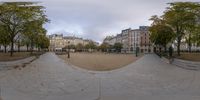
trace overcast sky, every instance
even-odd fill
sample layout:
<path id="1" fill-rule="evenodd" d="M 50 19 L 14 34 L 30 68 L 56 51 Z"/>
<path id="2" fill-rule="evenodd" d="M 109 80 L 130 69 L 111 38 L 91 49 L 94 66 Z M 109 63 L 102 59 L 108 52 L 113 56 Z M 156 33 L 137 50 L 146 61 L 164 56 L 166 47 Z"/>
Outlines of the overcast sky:
<path id="1" fill-rule="evenodd" d="M 168 6 L 167 3 L 177 1 L 200 1 L 198 0 L 27 0 L 30 1 L 41 1 L 42 3 L 46 8 L 46 13 L 51 22 L 46 24 L 45 27 L 48 31 L 48 34 L 61 33 L 65 35 L 74 35 L 80 37 L 91 39 L 100 42 L 107 36 L 110 35 L 116 35 L 116 34 L 121 32 L 122 29 L 130 28 L 135 29 L 139 27 L 140 26 L 146 25 L 150 25 L 151 23 L 148 19 L 153 15 L 161 15 L 167 6 Z M 1 1 L 17 1 L 15 0 L 0 0 Z M 22 1 L 26 1 L 24 0 L 19 0 Z"/>

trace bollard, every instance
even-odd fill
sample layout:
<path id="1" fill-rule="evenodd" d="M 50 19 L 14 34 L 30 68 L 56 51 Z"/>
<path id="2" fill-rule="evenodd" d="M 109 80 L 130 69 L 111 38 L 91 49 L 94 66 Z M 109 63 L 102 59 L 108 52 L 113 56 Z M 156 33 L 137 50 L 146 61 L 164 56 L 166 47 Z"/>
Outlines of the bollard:
<path id="1" fill-rule="evenodd" d="M 1 91 L 2 93 L 1 87 L 0 85 L 0 100 L 4 100 L 2 98 L 2 94 Z"/>

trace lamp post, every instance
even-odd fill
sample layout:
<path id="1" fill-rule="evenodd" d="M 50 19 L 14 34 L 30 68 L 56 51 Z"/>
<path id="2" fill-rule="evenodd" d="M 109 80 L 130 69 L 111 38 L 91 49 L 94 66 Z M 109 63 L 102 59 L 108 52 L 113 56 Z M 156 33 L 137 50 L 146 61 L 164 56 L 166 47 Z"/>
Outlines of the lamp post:
<path id="1" fill-rule="evenodd" d="M 68 58 L 70 58 L 70 48 L 69 47 L 70 41 L 68 41 Z"/>
<path id="2" fill-rule="evenodd" d="M 139 47 L 136 47 L 136 57 L 138 57 L 139 49 Z"/>

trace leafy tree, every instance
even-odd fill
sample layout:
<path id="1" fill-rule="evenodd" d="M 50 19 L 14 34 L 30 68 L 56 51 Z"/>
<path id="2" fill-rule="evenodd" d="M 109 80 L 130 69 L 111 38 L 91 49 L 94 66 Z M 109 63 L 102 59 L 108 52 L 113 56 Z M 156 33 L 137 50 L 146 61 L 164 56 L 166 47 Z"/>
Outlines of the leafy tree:
<path id="1" fill-rule="evenodd" d="M 117 52 L 121 52 L 122 47 L 123 49 L 123 44 L 121 43 L 115 43 L 113 47 Z"/>
<path id="2" fill-rule="evenodd" d="M 78 51 L 82 51 L 84 48 L 83 44 L 79 43 L 76 45 L 76 50 Z"/>
<path id="3" fill-rule="evenodd" d="M 164 20 L 159 17 L 160 16 L 154 15 L 152 16 L 150 16 L 152 17 L 148 20 L 153 21 L 152 23 L 152 27 L 153 25 L 164 24 Z"/>
<path id="4" fill-rule="evenodd" d="M 75 49 L 77 47 L 73 44 L 72 44 L 70 45 L 69 46 L 70 49 Z"/>
<path id="5" fill-rule="evenodd" d="M 170 5 L 164 13 L 163 18 L 166 22 L 169 25 L 173 28 L 175 35 L 176 33 L 177 45 L 177 51 L 179 56 L 180 54 L 180 47 L 181 41 L 183 37 L 186 33 L 187 30 L 192 28 L 194 28 L 192 27 L 196 25 L 194 24 L 196 20 L 196 13 L 192 11 L 195 10 L 193 9 L 199 8 L 200 4 L 196 2 L 176 2 L 172 3 L 169 3 Z"/>
<path id="6" fill-rule="evenodd" d="M 193 43 L 197 46 L 200 46 L 200 25 L 199 25 L 195 32 L 193 34 L 191 38 Z"/>
<path id="7" fill-rule="evenodd" d="M 0 25 L 0 46 L 3 45 L 4 47 L 4 51 L 6 54 L 7 50 L 7 46 L 9 45 L 10 41 L 8 39 L 8 35 L 6 34 L 8 34 L 5 27 L 6 26 Z"/>
<path id="8" fill-rule="evenodd" d="M 37 46 L 39 51 L 41 50 L 39 49 L 48 49 L 48 48 L 50 44 L 50 42 L 48 38 L 44 35 L 39 35 L 38 37 L 38 41 L 36 43 Z"/>
<path id="9" fill-rule="evenodd" d="M 99 47 L 100 50 L 101 48 L 101 51 L 106 52 L 107 52 L 109 48 L 109 44 L 107 43 L 102 43 Z"/>
<path id="10" fill-rule="evenodd" d="M 171 43 L 174 37 L 174 34 L 172 28 L 166 25 L 164 21 L 162 19 L 158 18 L 154 19 L 154 18 L 149 19 L 153 21 L 153 23 L 149 29 L 150 33 L 151 31 L 150 38 L 151 42 L 155 44 L 156 45 L 161 46 L 165 48 L 165 53 L 167 49 L 167 45 L 170 41 Z"/>
<path id="11" fill-rule="evenodd" d="M 23 36 L 22 40 L 21 44 L 22 42 L 22 45 L 26 46 L 26 47 L 27 51 L 26 49 L 27 53 L 29 51 L 29 47 L 31 43 L 30 39 L 26 36 Z"/>
<path id="12" fill-rule="evenodd" d="M 9 40 L 11 43 L 11 57 L 13 54 L 14 48 L 14 44 L 16 35 L 21 34 L 19 33 L 24 33 L 26 26 L 28 22 L 29 24 L 34 21 L 39 21 L 43 22 L 41 21 L 46 22 L 47 20 L 42 6 L 36 6 L 37 2 L 4 2 L 0 4 L 0 24 L 6 27 L 7 32 L 8 31 L 7 35 Z M 37 30 L 36 28 L 35 30 Z"/>
<path id="13" fill-rule="evenodd" d="M 46 22 L 48 22 L 48 21 L 45 17 L 37 20 L 36 20 L 28 22 L 25 24 L 25 28 L 23 32 L 23 34 L 30 40 L 26 42 L 30 43 L 31 51 L 32 54 L 34 46 L 40 47 L 40 43 L 42 43 L 40 38 L 44 39 L 43 35 L 44 36 L 45 36 L 47 31 L 45 31 L 47 30 L 43 28 L 43 24 Z"/>
<path id="14" fill-rule="evenodd" d="M 23 46 L 22 41 L 23 35 L 22 34 L 18 34 L 15 39 L 15 44 L 17 45 L 18 51 L 19 53 L 20 51 L 20 47 Z"/>
<path id="15" fill-rule="evenodd" d="M 96 49 L 96 45 L 92 42 L 89 42 L 89 43 L 85 45 L 85 49 Z"/>

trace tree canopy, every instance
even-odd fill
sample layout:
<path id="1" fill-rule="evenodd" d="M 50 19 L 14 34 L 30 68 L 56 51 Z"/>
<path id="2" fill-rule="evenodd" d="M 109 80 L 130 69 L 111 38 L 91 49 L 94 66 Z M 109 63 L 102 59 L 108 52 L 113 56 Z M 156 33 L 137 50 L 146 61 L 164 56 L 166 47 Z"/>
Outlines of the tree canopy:
<path id="1" fill-rule="evenodd" d="M 122 47 L 123 49 L 123 44 L 121 43 L 115 43 L 113 47 L 117 52 L 121 52 Z"/>
<path id="2" fill-rule="evenodd" d="M 6 30 L 5 36 L 6 34 L 7 38 L 11 44 L 11 56 L 13 55 L 15 38 L 18 35 L 23 34 L 29 38 L 27 39 L 34 39 L 32 42 L 33 44 L 33 41 L 38 41 L 34 38 L 36 37 L 36 39 L 39 34 L 43 34 L 46 35 L 45 30 L 42 26 L 42 25 L 50 20 L 47 19 L 47 17 L 44 12 L 44 7 L 42 6 L 37 6 L 38 2 L 2 2 L 0 5 L 0 26 L 4 26 L 0 28 L 4 28 L 1 30 Z M 2 33 L 0 33 L 0 34 L 4 34 Z"/>
<path id="3" fill-rule="evenodd" d="M 161 19 L 157 17 L 156 19 L 154 15 L 150 20 L 154 21 L 153 22 L 152 26 L 149 28 L 150 33 L 151 31 L 150 38 L 150 39 L 152 42 L 153 43 L 156 45 L 164 47 L 166 51 L 166 47 L 168 43 L 172 42 L 172 41 L 174 37 L 175 36 L 171 27 L 166 25 L 164 21 Z"/>
<path id="4" fill-rule="evenodd" d="M 196 43 L 200 39 L 197 34 L 199 34 L 200 33 L 196 33 L 198 28 L 200 24 L 199 22 L 200 20 L 200 3 L 198 2 L 172 2 L 174 3 L 169 3 L 169 7 L 165 10 L 163 15 L 161 17 L 155 16 L 154 16 L 149 20 L 153 20 L 152 27 L 152 28 L 154 27 L 155 30 L 151 29 L 152 33 L 153 31 L 151 39 L 155 42 L 154 38 L 152 37 L 156 37 L 155 34 L 156 32 L 161 33 L 165 34 L 163 33 L 172 33 L 168 31 L 170 31 L 172 30 L 174 34 L 175 37 L 173 41 L 174 41 L 175 44 L 176 42 L 178 55 L 180 55 L 180 49 L 181 41 L 186 35 L 190 42 L 191 37 L 194 36 L 198 38 L 199 39 L 194 39 Z M 169 37 L 164 38 L 166 39 L 171 37 L 171 35 L 169 34 Z M 160 38 L 157 38 L 158 40 L 159 42 Z M 161 27 L 159 28 L 155 28 L 156 27 Z M 162 42 L 164 41 L 165 40 L 161 41 Z"/>

